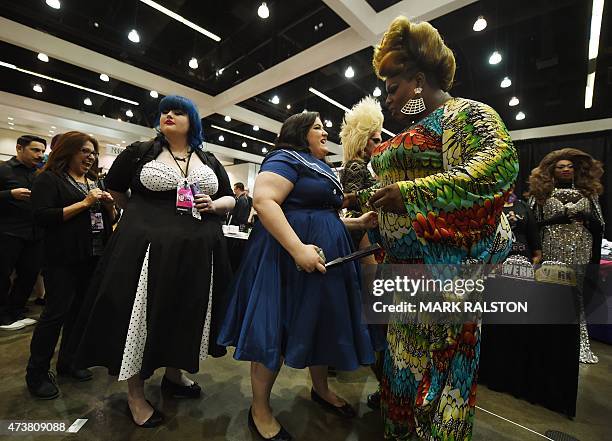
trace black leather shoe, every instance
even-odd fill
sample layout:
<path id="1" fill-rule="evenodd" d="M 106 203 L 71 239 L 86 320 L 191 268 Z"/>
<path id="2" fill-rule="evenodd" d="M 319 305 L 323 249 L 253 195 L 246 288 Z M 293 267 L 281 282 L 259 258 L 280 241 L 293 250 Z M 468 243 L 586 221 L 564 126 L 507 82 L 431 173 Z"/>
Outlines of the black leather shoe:
<path id="1" fill-rule="evenodd" d="M 26 384 L 31 395 L 38 399 L 45 400 L 49 400 L 57 398 L 59 395 L 59 390 L 56 384 L 55 378 L 52 372 L 47 372 L 43 374 L 38 374 L 26 373 Z"/>
<path id="2" fill-rule="evenodd" d="M 63 377 L 67 377 L 80 382 L 83 382 L 91 380 L 94 374 L 88 369 L 69 369 L 57 367 L 57 372 L 59 376 Z"/>
<path id="3" fill-rule="evenodd" d="M 344 418 L 352 418 L 356 416 L 356 412 L 353 407 L 346 403 L 342 406 L 338 407 L 328 402 L 318 395 L 313 387 L 311 390 L 311 399 L 318 404 L 324 409 Z"/>
<path id="4" fill-rule="evenodd" d="M 179 385 L 167 379 L 164 374 L 161 384 L 161 388 L 163 392 L 169 394 L 175 398 L 199 398 L 201 394 L 201 388 L 196 381 L 190 386 Z"/>
<path id="5" fill-rule="evenodd" d="M 259 438 L 263 440 L 276 441 L 290 441 L 294 438 L 286 431 L 282 425 L 281 426 L 279 432 L 271 438 L 266 438 L 259 432 L 252 416 L 252 408 L 250 408 L 248 415 L 248 425 L 251 429 L 255 431 Z"/>
<path id="6" fill-rule="evenodd" d="M 147 400 L 147 402 L 153 409 L 153 414 L 149 418 L 149 419 L 142 424 L 137 424 L 134 420 L 129 404 L 126 403 L 126 414 L 130 419 L 136 427 L 147 428 L 153 428 L 158 426 L 162 424 L 164 420 L 164 415 L 160 412 Z"/>
<path id="7" fill-rule="evenodd" d="M 375 410 L 380 410 L 381 406 L 380 401 L 381 401 L 381 397 L 380 390 L 376 392 L 368 395 L 367 400 L 367 405 L 370 409 Z"/>

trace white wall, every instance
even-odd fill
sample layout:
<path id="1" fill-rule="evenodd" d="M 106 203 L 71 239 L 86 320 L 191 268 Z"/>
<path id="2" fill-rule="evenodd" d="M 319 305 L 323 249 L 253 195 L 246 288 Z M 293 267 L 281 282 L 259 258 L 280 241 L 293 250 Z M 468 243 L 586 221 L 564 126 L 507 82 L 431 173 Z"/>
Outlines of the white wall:
<path id="1" fill-rule="evenodd" d="M 233 189 L 234 184 L 238 182 L 242 182 L 250 191 L 251 197 L 253 193 L 254 184 L 256 176 L 259 170 L 260 164 L 246 163 L 228 166 L 224 166 L 229 178 Z"/>

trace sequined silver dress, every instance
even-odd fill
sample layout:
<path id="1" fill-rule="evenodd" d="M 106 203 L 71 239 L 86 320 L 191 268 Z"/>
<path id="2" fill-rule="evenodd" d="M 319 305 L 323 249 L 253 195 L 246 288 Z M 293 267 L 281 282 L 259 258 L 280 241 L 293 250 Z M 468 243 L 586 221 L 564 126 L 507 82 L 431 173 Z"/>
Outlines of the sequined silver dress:
<path id="1" fill-rule="evenodd" d="M 562 262 L 569 265 L 576 265 L 580 314 L 580 363 L 598 363 L 598 358 L 591 350 L 584 310 L 582 287 L 585 274 L 585 266 L 591 262 L 593 239 L 591 232 L 585 226 L 583 222 L 574 221 L 570 223 L 553 223 L 542 228 L 542 252 L 544 261 L 553 261 Z M 584 196 L 579 190 L 572 188 L 555 188 L 543 206 L 540 215 L 544 221 L 551 220 L 563 216 L 573 217 L 577 215 L 594 215 L 597 219 L 601 219 L 601 211 L 596 200 Z"/>

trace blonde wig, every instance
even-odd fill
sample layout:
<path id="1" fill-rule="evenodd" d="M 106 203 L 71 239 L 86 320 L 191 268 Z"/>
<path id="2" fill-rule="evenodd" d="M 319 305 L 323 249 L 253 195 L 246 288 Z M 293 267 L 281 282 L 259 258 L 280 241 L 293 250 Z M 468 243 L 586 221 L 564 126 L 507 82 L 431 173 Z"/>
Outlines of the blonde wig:
<path id="1" fill-rule="evenodd" d="M 365 148 L 369 139 L 373 133 L 381 131 L 384 119 L 380 103 L 371 96 L 367 96 L 357 103 L 345 114 L 340 133 L 340 137 L 343 150 L 343 158 L 345 163 L 351 160 L 359 159 L 363 159 Z"/>
<path id="2" fill-rule="evenodd" d="M 399 16 L 390 24 L 381 41 L 375 48 L 372 62 L 376 75 L 382 79 L 402 73 L 413 75 L 420 71 L 424 72 L 431 84 L 432 77 L 440 88 L 444 91 L 449 91 L 453 83 L 456 67 L 455 59 L 452 50 L 447 47 L 436 28 L 427 22 L 413 23 L 403 16 Z"/>

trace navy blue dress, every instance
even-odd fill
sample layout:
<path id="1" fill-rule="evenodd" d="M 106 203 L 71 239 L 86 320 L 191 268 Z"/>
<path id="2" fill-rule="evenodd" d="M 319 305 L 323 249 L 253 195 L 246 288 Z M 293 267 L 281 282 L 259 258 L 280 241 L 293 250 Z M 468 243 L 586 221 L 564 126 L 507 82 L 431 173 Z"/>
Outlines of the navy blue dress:
<path id="1" fill-rule="evenodd" d="M 228 293 L 231 298 L 225 321 L 218 339 L 219 345 L 236 347 L 234 358 L 238 360 L 257 361 L 274 371 L 280 368 L 281 356 L 285 356 L 285 364 L 296 369 L 316 365 L 330 365 L 342 370 L 351 370 L 374 362 L 374 355 L 367 327 L 362 321 L 359 262 L 352 262 L 330 269 L 326 273 L 298 271 L 292 257 L 261 224 L 257 223 L 250 236 L 241 265 Z M 261 172 L 271 172 L 284 177 L 295 185 L 281 207 L 290 225 L 304 244 L 313 244 L 322 248 L 328 261 L 351 252 L 351 237 L 337 214 L 343 200 L 342 187 L 328 165 L 307 153 L 278 149 L 268 155 L 261 166 Z"/>

